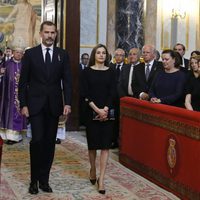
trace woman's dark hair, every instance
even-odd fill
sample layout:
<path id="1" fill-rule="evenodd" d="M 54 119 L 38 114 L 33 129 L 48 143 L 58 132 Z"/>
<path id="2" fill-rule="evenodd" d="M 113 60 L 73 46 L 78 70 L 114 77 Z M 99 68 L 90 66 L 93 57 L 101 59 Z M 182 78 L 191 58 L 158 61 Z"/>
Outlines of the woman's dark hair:
<path id="1" fill-rule="evenodd" d="M 91 53 L 89 62 L 88 66 L 92 66 L 95 65 L 95 56 L 97 49 L 103 47 L 105 49 L 106 53 L 106 58 L 104 64 L 105 66 L 109 67 L 109 60 L 110 56 L 107 49 L 105 45 L 101 44 L 99 44 L 93 48 Z"/>
<path id="2" fill-rule="evenodd" d="M 200 51 L 196 50 L 194 51 L 192 51 L 190 56 L 196 56 L 192 54 L 200 55 Z"/>
<path id="3" fill-rule="evenodd" d="M 182 59 L 180 54 L 179 53 L 174 51 L 175 50 L 168 49 L 166 50 L 165 50 L 161 53 L 164 54 L 169 54 L 174 60 L 175 58 L 175 65 L 174 63 L 175 67 L 176 68 L 180 68 L 181 62 Z"/>
<path id="4" fill-rule="evenodd" d="M 193 70 L 191 66 L 191 60 L 193 59 L 197 60 L 197 63 L 200 62 L 200 55 L 194 55 L 196 56 L 191 56 L 189 60 L 189 67 L 192 72 Z"/>

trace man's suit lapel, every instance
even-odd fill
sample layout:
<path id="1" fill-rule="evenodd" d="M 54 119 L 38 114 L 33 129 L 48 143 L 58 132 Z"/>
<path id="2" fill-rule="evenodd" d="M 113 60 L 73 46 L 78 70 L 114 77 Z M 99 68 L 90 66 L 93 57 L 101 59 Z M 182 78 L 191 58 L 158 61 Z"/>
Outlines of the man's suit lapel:
<path id="1" fill-rule="evenodd" d="M 157 66 L 156 68 L 157 64 L 156 66 L 156 61 L 154 61 L 149 75 L 149 79 L 147 80 L 151 80 L 151 79 L 154 75 L 155 71 L 156 73 Z"/>
<path id="2" fill-rule="evenodd" d="M 145 63 L 141 63 L 142 67 L 141 65 L 141 75 L 142 77 L 141 78 L 146 82 L 145 69 Z"/>
<path id="3" fill-rule="evenodd" d="M 131 67 L 131 64 L 130 64 L 126 66 L 123 66 L 124 70 L 124 77 L 123 77 L 125 84 L 126 88 L 128 88 L 129 76 L 130 71 Z"/>
<path id="4" fill-rule="evenodd" d="M 37 56 L 39 59 L 38 63 L 41 63 L 41 70 L 43 73 L 43 75 L 44 73 L 46 77 L 46 68 L 44 59 L 41 45 L 39 45 L 36 50 Z"/>
<path id="5" fill-rule="evenodd" d="M 53 52 L 52 62 L 50 68 L 50 76 L 53 75 L 56 69 L 58 62 L 62 61 L 61 60 L 61 55 L 59 53 L 58 48 L 54 47 Z"/>

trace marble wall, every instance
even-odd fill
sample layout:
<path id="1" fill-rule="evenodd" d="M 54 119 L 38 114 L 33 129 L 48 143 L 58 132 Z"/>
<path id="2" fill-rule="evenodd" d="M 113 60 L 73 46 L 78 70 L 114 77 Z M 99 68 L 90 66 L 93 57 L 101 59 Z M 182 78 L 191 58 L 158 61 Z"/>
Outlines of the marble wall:
<path id="1" fill-rule="evenodd" d="M 143 16 L 144 4 L 144 0 L 119 0 L 117 1 L 116 20 L 116 47 L 118 47 L 122 48 L 127 51 L 132 47 L 136 47 L 140 48 L 142 47 L 144 43 L 143 24 Z"/>
<path id="2" fill-rule="evenodd" d="M 200 8 L 200 0 L 190 0 L 189 4 L 187 0 L 181 0 L 182 5 L 186 5 L 185 8 L 188 15 L 183 19 L 180 18 L 176 19 L 172 19 L 172 8 L 178 0 L 81 0 L 81 9 L 80 7 L 81 16 L 80 53 L 86 52 L 90 53 L 92 48 L 98 43 L 106 44 L 112 54 L 117 47 L 121 47 L 128 51 L 132 47 L 137 47 L 141 48 L 144 43 L 155 45 L 160 52 L 166 48 L 172 48 L 173 44 L 177 42 L 185 44 L 186 48 L 186 57 L 189 57 L 191 51 L 200 48 L 200 16 L 199 12 Z"/>

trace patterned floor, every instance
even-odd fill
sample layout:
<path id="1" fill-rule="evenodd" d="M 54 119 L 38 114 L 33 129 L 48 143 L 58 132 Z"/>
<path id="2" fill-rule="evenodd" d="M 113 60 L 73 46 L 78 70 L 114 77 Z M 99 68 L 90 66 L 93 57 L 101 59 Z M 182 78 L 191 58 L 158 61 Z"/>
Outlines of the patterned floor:
<path id="1" fill-rule="evenodd" d="M 150 200 L 178 200 L 178 198 L 166 191 L 153 184 L 145 179 L 124 167 L 116 161 L 116 154 L 111 153 L 108 166 L 105 184 L 106 188 L 106 195 L 98 194 L 96 186 L 91 185 L 88 179 L 88 173 L 89 169 L 87 153 L 87 149 L 84 138 L 79 134 L 77 138 L 75 133 L 74 135 L 68 135 L 67 139 L 60 145 L 56 145 L 56 153 L 54 163 L 51 171 L 50 184 L 52 186 L 54 193 L 48 194 L 40 191 L 38 195 L 31 195 L 28 193 L 29 177 L 29 163 L 28 144 L 28 140 L 24 139 L 21 144 L 16 144 L 12 146 L 4 145 L 3 152 L 3 161 L 1 169 L 0 200 L 76 200 Z"/>

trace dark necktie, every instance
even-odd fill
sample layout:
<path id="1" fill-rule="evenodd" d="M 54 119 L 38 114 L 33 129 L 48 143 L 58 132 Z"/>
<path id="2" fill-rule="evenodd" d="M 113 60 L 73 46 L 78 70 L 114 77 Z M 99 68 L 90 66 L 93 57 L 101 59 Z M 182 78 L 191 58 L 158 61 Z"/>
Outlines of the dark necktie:
<path id="1" fill-rule="evenodd" d="M 46 48 L 45 60 L 46 68 L 47 76 L 49 76 L 49 69 L 51 62 L 51 57 L 49 52 L 50 48 Z"/>
<path id="2" fill-rule="evenodd" d="M 116 70 L 116 76 L 118 82 L 119 80 L 120 72 L 120 68 L 121 66 L 122 65 L 118 64 Z"/>
<path id="3" fill-rule="evenodd" d="M 146 80 L 148 81 L 149 76 L 150 72 L 150 67 L 149 69 L 150 65 L 151 64 L 147 64 L 146 67 L 146 73 L 145 71 Z"/>

